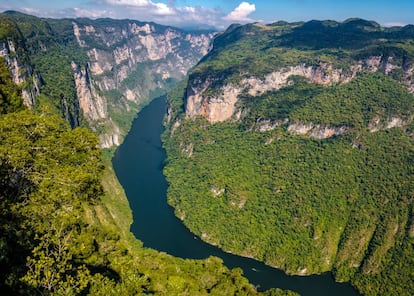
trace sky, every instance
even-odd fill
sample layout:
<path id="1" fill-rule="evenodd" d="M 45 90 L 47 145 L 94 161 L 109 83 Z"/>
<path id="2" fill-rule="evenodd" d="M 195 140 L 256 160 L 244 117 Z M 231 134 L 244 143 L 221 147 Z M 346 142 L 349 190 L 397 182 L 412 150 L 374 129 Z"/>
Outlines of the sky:
<path id="1" fill-rule="evenodd" d="M 292 22 L 294 21 L 323 20 L 327 19 L 341 21 L 353 17 L 357 17 L 376 21 L 382 25 L 387 26 L 414 24 L 414 0 L 265 0 L 167 0 L 0 0 L 0 11 L 15 10 L 38 16 L 58 18 L 69 17 L 83 17 L 96 18 L 107 17 L 119 19 L 132 19 L 142 21 L 153 21 L 157 23 L 182 27 L 206 28 L 213 27 L 221 30 L 233 23 L 242 23 L 255 22 L 270 23 L 281 20 Z"/>

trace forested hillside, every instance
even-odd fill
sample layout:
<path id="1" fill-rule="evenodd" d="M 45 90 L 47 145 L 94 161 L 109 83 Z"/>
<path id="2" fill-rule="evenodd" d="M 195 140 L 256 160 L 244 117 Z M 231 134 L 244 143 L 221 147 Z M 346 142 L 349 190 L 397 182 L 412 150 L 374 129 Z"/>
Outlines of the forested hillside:
<path id="1" fill-rule="evenodd" d="M 167 130 L 164 136 L 168 157 L 165 173 L 169 183 L 168 200 L 188 228 L 203 239 L 233 253 L 256 258 L 293 274 L 308 274 L 333 271 L 337 281 L 349 281 L 365 295 L 411 295 L 414 291 L 414 205 L 413 194 L 414 144 L 413 140 L 414 90 L 414 26 L 384 28 L 374 22 L 352 19 L 341 23 L 331 21 L 299 23 L 287 23 L 235 25 L 215 38 L 212 51 L 190 72 L 188 81 L 170 93 Z"/>
<path id="2" fill-rule="evenodd" d="M 8 11 L 0 14 L 0 56 L 4 57 L 11 72 L 13 81 L 22 88 L 22 96 L 26 105 L 35 109 L 41 109 L 45 104 L 52 108 L 54 113 L 59 114 L 69 123 L 72 128 L 80 126 L 87 127 L 99 134 L 100 147 L 109 148 L 119 145 L 130 127 L 132 121 L 138 111 L 152 99 L 164 93 L 186 74 L 187 70 L 195 64 L 207 52 L 213 33 L 206 31 L 186 31 L 153 23 L 128 20 L 99 19 L 93 20 L 84 18 L 72 19 L 58 19 L 40 18 L 12 11 Z"/>
<path id="3" fill-rule="evenodd" d="M 0 221 L 0 286 L 2 295 L 207 295 L 258 295 L 255 289 L 241 274 L 241 269 L 228 270 L 219 259 L 212 257 L 205 260 L 186 260 L 177 258 L 142 247 L 129 231 L 131 216 L 123 194 L 114 192 L 119 186 L 102 155 L 102 150 L 97 148 L 98 137 L 84 128 L 71 129 L 69 123 L 49 110 L 33 112 L 24 107 L 21 96 L 21 89 L 14 84 L 4 60 L 0 59 Z M 279 290 L 265 292 L 265 295 L 291 295 Z"/>

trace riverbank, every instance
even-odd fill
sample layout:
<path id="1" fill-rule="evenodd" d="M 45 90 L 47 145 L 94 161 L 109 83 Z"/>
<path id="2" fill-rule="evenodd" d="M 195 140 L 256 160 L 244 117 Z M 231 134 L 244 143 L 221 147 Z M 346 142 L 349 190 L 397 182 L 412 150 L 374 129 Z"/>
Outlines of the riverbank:
<path id="1" fill-rule="evenodd" d="M 124 142 L 116 152 L 113 161 L 115 171 L 127 195 L 133 214 L 133 223 L 131 229 L 137 238 L 142 241 L 145 247 L 149 247 L 176 256 L 183 258 L 199 259 L 214 256 L 221 258 L 226 266 L 230 268 L 241 268 L 249 281 L 262 290 L 273 288 L 290 289 L 305 295 L 359 295 L 349 284 L 341 284 L 334 281 L 330 273 L 310 276 L 288 276 L 283 271 L 275 269 L 255 260 L 226 253 L 221 250 L 198 239 L 194 239 L 193 235 L 174 214 L 173 210 L 167 203 L 167 185 L 163 172 L 166 155 L 159 137 L 164 130 L 163 121 L 166 109 L 165 100 L 161 98 L 155 100 L 140 113 Z"/>

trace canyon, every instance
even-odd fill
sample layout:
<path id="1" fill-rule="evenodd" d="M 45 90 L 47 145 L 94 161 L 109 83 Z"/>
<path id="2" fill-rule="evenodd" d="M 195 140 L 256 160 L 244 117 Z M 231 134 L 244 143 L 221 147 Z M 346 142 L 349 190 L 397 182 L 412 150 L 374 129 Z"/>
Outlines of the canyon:
<path id="1" fill-rule="evenodd" d="M 264 75 L 263 79 L 259 77 L 251 76 L 243 78 L 237 83 L 228 83 L 211 93 L 212 84 L 219 78 L 213 77 L 208 77 L 203 80 L 193 79 L 189 84 L 186 94 L 186 104 L 185 109 L 187 118 L 194 118 L 198 116 L 202 116 L 212 123 L 220 122 L 228 120 L 238 121 L 242 115 L 240 97 L 248 95 L 254 97 L 273 92 L 293 84 L 292 76 L 299 76 L 304 78 L 310 83 L 329 86 L 348 83 L 362 73 L 367 72 L 373 73 L 378 72 L 388 75 L 394 70 L 399 69 L 403 74 L 403 84 L 411 94 L 414 94 L 414 82 L 412 78 L 414 71 L 414 64 L 405 64 L 402 60 L 395 64 L 393 57 L 379 56 L 372 56 L 362 60 L 358 60 L 347 69 L 335 68 L 332 64 L 322 63 L 316 66 L 312 66 L 304 64 L 279 69 Z M 321 139 L 345 133 L 348 127 L 327 127 L 312 123 L 292 122 L 288 119 L 271 122 L 265 118 L 255 126 L 257 130 L 266 131 L 273 129 L 281 124 L 288 124 L 288 131 L 294 134 L 308 134 L 312 137 Z M 388 128 L 398 126 L 408 125 L 411 121 L 390 118 L 381 128 Z M 372 131 L 380 130 L 380 126 L 374 122 L 370 124 Z"/>
<path id="2" fill-rule="evenodd" d="M 108 148 L 119 145 L 128 130 L 134 114 L 154 97 L 161 94 L 185 76 L 188 70 L 193 66 L 208 52 L 214 33 L 209 31 L 188 31 L 156 24 L 129 20 L 112 20 L 100 19 L 96 20 L 80 19 L 61 20 L 37 19 L 27 34 L 23 24 L 17 21 L 22 14 L 14 12 L 7 12 L 1 17 L 12 24 L 17 33 L 15 37 L 5 36 L 0 44 L 0 56 L 4 58 L 10 70 L 14 82 L 21 87 L 25 104 L 31 108 L 37 105 L 36 98 L 44 92 L 74 127 L 83 122 L 100 135 L 100 148 Z M 74 98 L 69 98 L 66 94 L 56 95 L 43 90 L 45 85 L 51 84 L 36 65 L 37 57 L 55 51 L 66 42 L 70 44 L 74 58 L 62 54 L 61 59 L 66 67 L 72 71 L 63 73 L 71 84 Z M 42 21 L 48 25 L 47 32 L 41 32 Z M 65 29 L 63 33 L 52 30 L 63 26 Z M 126 113 L 130 115 L 128 120 L 123 119 Z"/>

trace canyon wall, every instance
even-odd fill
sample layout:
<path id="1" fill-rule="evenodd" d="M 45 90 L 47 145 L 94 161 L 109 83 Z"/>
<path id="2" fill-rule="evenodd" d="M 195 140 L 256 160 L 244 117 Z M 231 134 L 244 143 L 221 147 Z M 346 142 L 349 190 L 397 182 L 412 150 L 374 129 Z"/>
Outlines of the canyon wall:
<path id="1" fill-rule="evenodd" d="M 5 59 L 15 83 L 21 87 L 25 104 L 31 108 L 36 107 L 36 98 L 43 92 L 73 127 L 85 124 L 100 135 L 101 147 L 106 148 L 119 145 L 129 128 L 131 122 L 137 111 L 151 99 L 164 93 L 186 75 L 187 71 L 197 63 L 208 51 L 214 34 L 209 31 L 188 31 L 151 23 L 128 20 L 94 19 L 67 19 L 61 20 L 37 18 L 14 12 L 7 12 L 1 15 L 5 28 L 11 31 L 0 37 L 0 55 Z M 65 89 L 60 92 L 59 83 Z"/>

